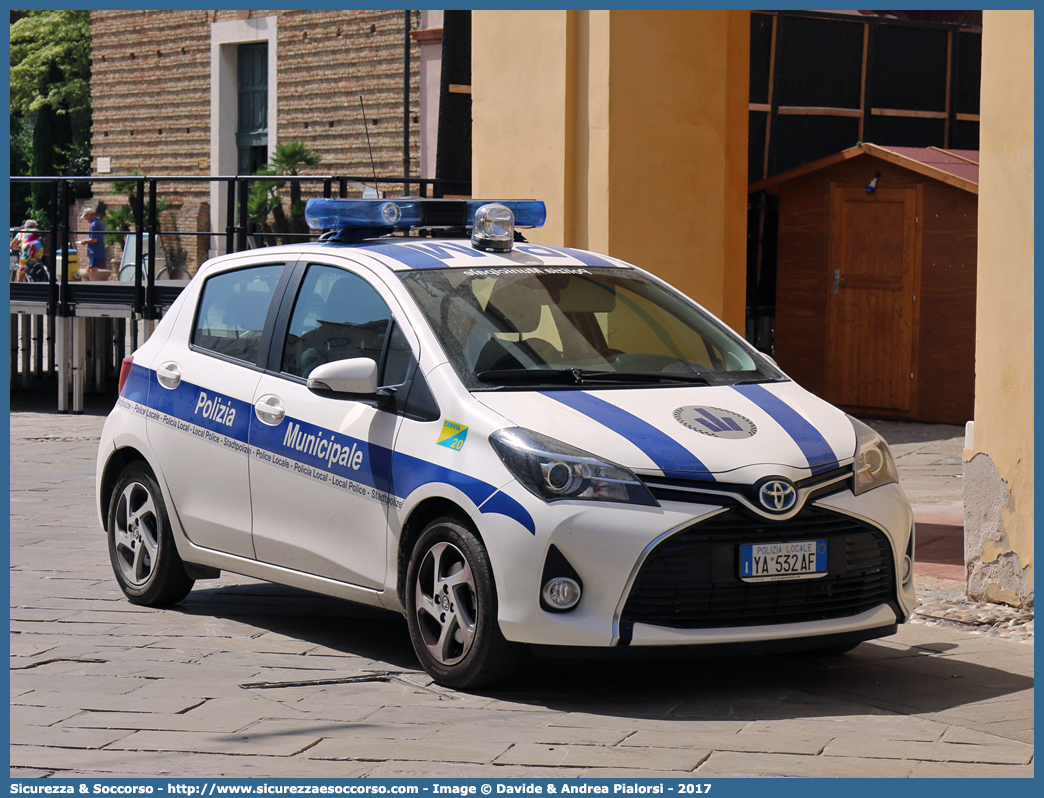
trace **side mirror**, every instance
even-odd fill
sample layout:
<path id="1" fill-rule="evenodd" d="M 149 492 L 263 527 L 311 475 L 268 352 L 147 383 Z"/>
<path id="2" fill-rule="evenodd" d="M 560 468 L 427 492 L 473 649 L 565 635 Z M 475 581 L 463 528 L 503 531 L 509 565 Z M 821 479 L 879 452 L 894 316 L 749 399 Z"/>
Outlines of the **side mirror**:
<path id="1" fill-rule="evenodd" d="M 326 363 L 318 366 L 310 372 L 307 382 L 308 389 L 327 389 L 335 392 L 371 395 L 377 393 L 377 364 L 372 358 L 352 358 Z"/>

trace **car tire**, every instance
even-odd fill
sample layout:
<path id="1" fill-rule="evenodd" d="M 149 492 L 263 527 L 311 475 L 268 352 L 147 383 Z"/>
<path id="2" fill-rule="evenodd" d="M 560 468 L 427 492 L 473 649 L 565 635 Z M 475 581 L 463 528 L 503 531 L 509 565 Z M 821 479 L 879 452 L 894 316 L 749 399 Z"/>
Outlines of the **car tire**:
<path id="1" fill-rule="evenodd" d="M 439 685 L 461 689 L 474 689 L 490 686 L 506 680 L 516 668 L 518 647 L 504 638 L 498 625 L 497 598 L 492 569 L 485 547 L 472 529 L 457 519 L 448 517 L 435 520 L 426 527 L 414 547 L 407 573 L 406 593 L 407 619 L 412 642 L 422 666 Z"/>
<path id="2" fill-rule="evenodd" d="M 188 575 L 174 543 L 162 494 L 152 474 L 140 463 L 132 463 L 123 470 L 116 484 L 109 506 L 107 532 L 110 560 L 117 580 L 125 596 L 133 603 L 148 606 L 161 606 L 175 603 L 187 596 L 195 581 Z"/>

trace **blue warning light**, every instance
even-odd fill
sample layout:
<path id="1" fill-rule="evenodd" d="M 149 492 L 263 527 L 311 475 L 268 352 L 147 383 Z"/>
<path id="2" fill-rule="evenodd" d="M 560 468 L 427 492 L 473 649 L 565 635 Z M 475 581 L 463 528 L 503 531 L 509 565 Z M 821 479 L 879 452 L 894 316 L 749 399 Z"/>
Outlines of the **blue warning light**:
<path id="1" fill-rule="evenodd" d="M 308 199 L 305 210 L 305 218 L 310 228 L 317 229 L 340 229 L 373 231 L 375 235 L 416 228 L 472 228 L 478 208 L 494 203 L 508 208 L 514 216 L 514 226 L 528 228 L 543 226 L 546 220 L 546 206 L 542 200 L 469 200 L 406 198 L 389 199 Z"/>

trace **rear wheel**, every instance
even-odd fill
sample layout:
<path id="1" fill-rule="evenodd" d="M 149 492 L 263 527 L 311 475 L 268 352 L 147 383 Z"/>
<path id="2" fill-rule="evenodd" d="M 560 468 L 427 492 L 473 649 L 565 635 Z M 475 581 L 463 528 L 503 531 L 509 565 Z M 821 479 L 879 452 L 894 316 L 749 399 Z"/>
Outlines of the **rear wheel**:
<path id="1" fill-rule="evenodd" d="M 515 668 L 517 646 L 505 640 L 497 622 L 497 600 L 492 570 L 486 550 L 472 529 L 453 518 L 441 518 L 428 525 L 415 545 L 407 576 L 407 619 L 414 648 L 423 667 L 438 684 L 456 688 L 477 688 L 502 682 Z"/>
<path id="2" fill-rule="evenodd" d="M 185 597 L 195 582 L 187 573 L 174 544 L 162 495 L 152 474 L 139 463 L 132 463 L 122 472 L 113 492 L 108 515 L 108 541 L 110 558 L 116 578 L 123 592 L 132 603 L 153 606 L 175 603 Z"/>

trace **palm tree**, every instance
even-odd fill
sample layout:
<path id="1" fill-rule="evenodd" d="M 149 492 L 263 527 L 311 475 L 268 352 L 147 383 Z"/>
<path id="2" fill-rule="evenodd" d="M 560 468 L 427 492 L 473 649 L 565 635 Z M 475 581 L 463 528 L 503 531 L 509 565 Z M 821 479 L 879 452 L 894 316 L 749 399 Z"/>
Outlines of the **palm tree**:
<path id="1" fill-rule="evenodd" d="M 278 144 L 270 161 L 271 173 L 280 175 L 297 176 L 301 174 L 301 169 L 307 167 L 316 167 L 321 161 L 321 157 L 301 141 L 292 141 L 285 144 Z M 290 181 L 290 217 L 295 232 L 307 232 L 307 227 L 304 220 L 304 204 L 301 198 L 300 182 Z"/>
<path id="2" fill-rule="evenodd" d="M 264 226 L 270 212 L 273 218 L 275 229 L 281 233 L 308 233 L 304 215 L 304 203 L 299 182 L 290 180 L 290 205 L 289 218 L 285 213 L 276 192 L 285 186 L 287 181 L 272 180 L 268 181 L 256 181 L 251 184 L 249 203 L 252 220 Z M 321 157 L 302 142 L 297 140 L 282 144 L 277 144 L 271 160 L 257 171 L 257 175 L 272 176 L 299 176 L 304 168 L 317 166 L 321 161 Z"/>

